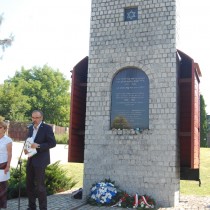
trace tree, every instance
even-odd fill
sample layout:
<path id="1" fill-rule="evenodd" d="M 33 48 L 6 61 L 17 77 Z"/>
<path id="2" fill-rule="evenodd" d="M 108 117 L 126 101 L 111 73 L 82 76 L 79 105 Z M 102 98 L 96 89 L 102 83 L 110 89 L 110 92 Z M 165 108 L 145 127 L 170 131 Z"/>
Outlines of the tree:
<path id="1" fill-rule="evenodd" d="M 206 107 L 205 102 L 203 95 L 200 95 L 200 146 L 203 147 L 207 147 L 207 136 L 208 130 L 207 115 L 205 108 Z"/>
<path id="2" fill-rule="evenodd" d="M 28 109 L 29 111 L 31 107 L 28 101 L 29 101 L 29 97 L 25 95 L 23 95 L 21 90 L 13 84 L 8 82 L 5 82 L 3 86 L 2 84 L 0 87 L 0 114 L 5 117 L 5 119 L 13 121 L 24 121 L 29 119 L 25 116 L 25 113 Z"/>
<path id="3" fill-rule="evenodd" d="M 24 119 L 30 120 L 31 112 L 34 110 L 42 110 L 44 114 L 44 120 L 48 123 L 54 124 L 62 126 L 68 126 L 69 122 L 70 102 L 70 97 L 69 90 L 70 82 L 64 78 L 63 74 L 57 70 L 53 70 L 50 66 L 45 65 L 41 68 L 37 66 L 27 70 L 22 67 L 21 71 L 17 72 L 13 78 L 6 80 L 3 86 L 3 95 L 0 99 L 0 104 L 5 104 L 0 107 L 0 114 L 3 113 L 9 120 L 13 119 L 20 120 Z"/>
<path id="4" fill-rule="evenodd" d="M 0 39 L 0 46 L 3 51 L 6 49 L 4 48 L 11 46 L 12 41 L 14 40 L 14 36 L 11 34 L 9 37 L 9 38 Z M 1 26 L 3 19 L 3 15 L 0 15 L 0 26 Z M 0 60 L 2 57 L 3 56 L 0 56 Z"/>

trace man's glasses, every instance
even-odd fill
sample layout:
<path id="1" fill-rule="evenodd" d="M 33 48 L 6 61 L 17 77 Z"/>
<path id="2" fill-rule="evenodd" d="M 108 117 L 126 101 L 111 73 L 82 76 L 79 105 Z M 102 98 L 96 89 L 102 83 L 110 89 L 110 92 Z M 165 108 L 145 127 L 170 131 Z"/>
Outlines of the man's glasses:
<path id="1" fill-rule="evenodd" d="M 38 119 L 42 117 L 40 117 L 32 117 L 32 119 Z"/>
<path id="2" fill-rule="evenodd" d="M 1 130 L 3 127 L 0 127 Z"/>

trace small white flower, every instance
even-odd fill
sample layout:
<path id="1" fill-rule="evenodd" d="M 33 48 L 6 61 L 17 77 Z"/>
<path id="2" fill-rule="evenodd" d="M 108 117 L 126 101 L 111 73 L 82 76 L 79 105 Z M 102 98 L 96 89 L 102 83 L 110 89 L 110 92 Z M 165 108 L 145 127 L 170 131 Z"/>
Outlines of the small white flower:
<path id="1" fill-rule="evenodd" d="M 96 199 L 96 197 L 94 193 L 93 195 L 92 193 L 91 198 Z"/>
<path id="2" fill-rule="evenodd" d="M 111 199 L 112 197 L 111 193 L 107 193 L 107 197 Z"/>
<path id="3" fill-rule="evenodd" d="M 92 191 L 96 190 L 96 186 L 92 187 L 92 188 L 91 192 Z"/>

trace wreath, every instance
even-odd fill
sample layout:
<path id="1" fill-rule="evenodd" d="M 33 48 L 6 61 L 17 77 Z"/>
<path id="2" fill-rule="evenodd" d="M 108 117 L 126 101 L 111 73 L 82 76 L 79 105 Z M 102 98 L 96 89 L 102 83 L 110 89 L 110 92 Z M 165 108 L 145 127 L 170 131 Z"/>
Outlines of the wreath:
<path id="1" fill-rule="evenodd" d="M 138 210 L 148 209 L 154 209 L 155 207 L 155 201 L 150 197 L 146 195 L 140 195 L 136 194 L 132 196 L 127 193 L 126 192 L 121 190 L 116 186 L 115 186 L 113 181 L 109 180 L 105 180 L 97 183 L 93 185 L 90 191 L 90 194 L 87 201 L 90 205 L 105 206 L 117 207 L 128 208 L 134 208 Z"/>
<path id="2" fill-rule="evenodd" d="M 115 200 L 117 197 L 117 188 L 111 180 L 107 180 L 99 182 L 92 186 L 89 198 L 88 199 L 88 203 L 92 205 L 103 206 L 110 206 L 114 204 L 117 200 Z"/>

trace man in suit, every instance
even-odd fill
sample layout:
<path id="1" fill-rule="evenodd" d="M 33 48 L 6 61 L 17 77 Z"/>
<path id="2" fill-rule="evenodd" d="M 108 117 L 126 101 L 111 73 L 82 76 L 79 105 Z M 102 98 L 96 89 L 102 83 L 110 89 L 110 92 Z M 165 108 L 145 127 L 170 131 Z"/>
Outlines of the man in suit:
<path id="1" fill-rule="evenodd" d="M 36 210 L 36 197 L 38 197 L 39 207 L 40 210 L 47 210 L 47 196 L 45 184 L 45 170 L 48 164 L 50 164 L 50 153 L 49 149 L 56 146 L 56 142 L 54 134 L 51 126 L 43 123 L 43 115 L 42 111 L 36 110 L 32 112 L 32 119 L 33 125 L 29 127 L 29 137 L 33 138 L 34 143 L 31 144 L 31 148 L 37 150 L 37 153 L 29 157 L 27 162 L 26 171 L 26 189 L 28 197 L 28 210 Z M 26 155 L 28 153 L 24 150 Z"/>

